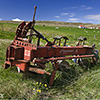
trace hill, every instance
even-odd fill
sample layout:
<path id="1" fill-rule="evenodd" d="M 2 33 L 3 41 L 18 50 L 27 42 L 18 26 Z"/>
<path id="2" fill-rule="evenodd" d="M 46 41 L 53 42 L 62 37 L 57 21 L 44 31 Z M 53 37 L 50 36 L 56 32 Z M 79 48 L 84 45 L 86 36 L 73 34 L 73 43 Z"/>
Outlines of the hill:
<path id="1" fill-rule="evenodd" d="M 52 26 L 56 26 L 69 27 L 78 27 L 79 25 L 83 25 L 89 27 L 99 27 L 100 25 L 100 24 L 96 24 L 88 23 L 84 23 L 78 22 L 80 23 L 76 22 L 75 23 L 73 22 L 67 22 L 53 21 L 36 21 L 36 25 L 43 25 Z M 18 24 L 22 22 L 18 21 L 0 21 L 0 23 L 11 23 Z"/>
<path id="2" fill-rule="evenodd" d="M 56 26 L 69 27 L 78 27 L 79 25 L 83 25 L 89 27 L 96 27 L 100 26 L 100 24 L 96 24 L 86 23 L 80 23 L 82 22 L 79 23 L 75 22 L 77 23 L 71 22 L 65 22 L 51 21 L 36 21 L 36 25 L 43 25 L 52 26 Z"/>

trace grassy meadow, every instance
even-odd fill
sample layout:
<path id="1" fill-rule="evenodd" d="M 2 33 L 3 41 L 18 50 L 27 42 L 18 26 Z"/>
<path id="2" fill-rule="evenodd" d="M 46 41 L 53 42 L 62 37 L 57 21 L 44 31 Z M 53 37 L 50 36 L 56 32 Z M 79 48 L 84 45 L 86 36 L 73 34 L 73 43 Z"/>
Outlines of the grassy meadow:
<path id="1" fill-rule="evenodd" d="M 69 62 L 71 69 L 66 71 L 66 72 L 57 71 L 53 86 L 51 87 L 48 86 L 48 85 L 50 77 L 51 76 L 45 75 L 34 74 L 33 78 L 27 78 L 23 79 L 23 74 L 17 72 L 17 68 L 15 67 L 10 68 L 5 70 L 1 66 L 4 64 L 6 52 L 6 47 L 13 41 L 15 34 L 16 29 L 18 25 L 18 23 L 11 23 L 5 22 L 7 23 L 0 22 L 0 99 L 2 100 L 6 99 L 7 100 L 11 99 L 14 100 L 14 99 L 19 100 L 99 100 L 100 98 L 100 67 L 99 60 L 96 65 L 90 65 L 90 68 L 86 71 L 83 70 L 80 66 L 76 64 L 71 60 L 66 60 Z M 70 39 L 67 42 L 68 45 L 76 46 L 77 40 L 80 36 L 83 36 L 87 38 L 86 45 L 91 46 L 93 45 L 91 44 L 96 44 L 96 49 L 100 51 L 100 40 L 99 42 L 100 36 L 100 30 L 96 29 L 80 29 L 76 27 L 61 27 L 57 28 L 56 26 L 47 26 L 43 27 L 43 25 L 36 25 L 35 28 L 36 29 L 42 34 L 50 41 L 53 41 L 53 36 L 61 35 L 66 36 Z M 46 66 L 47 66 L 46 70 L 49 72 L 52 72 L 52 67 L 51 63 L 47 63 Z M 42 41 L 42 45 L 44 45 L 46 43 L 43 39 Z"/>

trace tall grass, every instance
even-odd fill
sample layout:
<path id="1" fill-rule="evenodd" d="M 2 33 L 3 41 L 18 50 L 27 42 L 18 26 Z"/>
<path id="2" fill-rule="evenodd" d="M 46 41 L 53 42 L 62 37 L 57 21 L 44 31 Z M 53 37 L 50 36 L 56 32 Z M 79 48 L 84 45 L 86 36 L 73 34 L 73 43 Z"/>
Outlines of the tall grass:
<path id="1" fill-rule="evenodd" d="M 0 30 L 0 99 L 18 99 L 18 100 L 22 99 L 24 100 L 25 99 L 30 100 L 28 99 L 35 100 L 79 100 L 83 100 L 87 99 L 87 100 L 91 99 L 95 100 L 96 99 L 100 100 L 100 73 L 100 68 L 99 62 L 94 66 L 89 69 L 85 73 L 84 71 L 80 66 L 76 64 L 72 61 L 70 60 L 66 60 L 69 62 L 71 69 L 64 71 L 66 72 L 57 71 L 53 86 L 51 87 L 43 88 L 43 86 L 38 85 L 41 84 L 48 84 L 50 78 L 51 77 L 47 75 L 43 75 L 33 74 L 33 78 L 29 78 L 23 79 L 23 73 L 17 73 L 17 69 L 18 68 L 14 67 L 4 70 L 1 66 L 2 65 L 4 64 L 6 52 L 6 48 L 12 41 L 14 39 L 15 33 L 14 34 L 15 28 L 13 32 L 9 32 L 9 27 L 10 28 L 17 27 L 18 24 L 10 24 L 6 23 L 3 25 L 7 26 L 3 28 L 8 28 L 8 29 L 4 29 L 4 31 L 3 32 L 1 28 Z M 77 38 L 81 36 L 83 36 L 87 38 L 87 40 L 86 45 L 90 45 L 91 46 L 94 42 L 96 45 L 96 49 L 100 50 L 100 44 L 99 40 L 100 36 L 99 30 L 93 29 L 80 29 L 72 27 L 59 27 L 59 29 L 55 29 L 57 28 L 53 26 L 46 26 L 44 27 L 40 25 L 38 25 L 34 27 L 50 41 L 53 41 L 52 37 L 58 35 L 62 36 L 60 35 L 66 36 L 70 39 L 67 41 L 68 45 L 72 45 L 75 46 L 77 41 Z M 53 68 L 51 63 L 47 63 L 46 66 L 47 66 L 46 70 L 50 72 L 52 72 Z M 39 91 L 36 90 L 41 90 L 41 94 Z M 94 39 L 94 35 L 96 36 Z M 35 83 L 39 82 L 38 83 L 38 84 Z"/>

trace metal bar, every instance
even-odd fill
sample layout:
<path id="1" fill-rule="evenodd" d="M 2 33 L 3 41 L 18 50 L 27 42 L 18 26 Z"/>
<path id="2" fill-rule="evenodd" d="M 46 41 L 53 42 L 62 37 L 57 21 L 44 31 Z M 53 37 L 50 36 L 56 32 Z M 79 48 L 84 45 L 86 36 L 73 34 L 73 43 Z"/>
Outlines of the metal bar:
<path id="1" fill-rule="evenodd" d="M 29 40 L 29 43 L 31 43 L 32 32 L 33 28 L 34 30 L 35 20 L 34 21 L 35 17 L 37 6 L 34 7 L 34 12 L 32 24 L 31 29 Z"/>
<path id="2" fill-rule="evenodd" d="M 46 74 L 50 75 L 52 74 L 42 69 L 35 67 L 29 67 L 29 69 L 27 70 L 31 71 L 41 74 Z"/>
<path id="3" fill-rule="evenodd" d="M 34 22 L 36 12 L 37 6 L 35 6 L 34 9 L 33 21 Z"/>
<path id="4" fill-rule="evenodd" d="M 38 47 L 40 44 L 40 38 L 38 38 L 37 45 Z"/>
<path id="5" fill-rule="evenodd" d="M 59 60 L 69 59 L 80 58 L 93 57 L 95 56 L 93 55 L 80 55 L 82 56 L 78 56 L 66 57 L 61 57 L 53 58 L 43 59 L 39 59 L 35 60 L 35 64 L 37 62 L 39 62 L 52 61 Z"/>
<path id="6" fill-rule="evenodd" d="M 58 62 L 56 61 L 54 61 L 53 64 L 54 69 L 51 76 L 49 84 L 49 86 L 53 86 L 51 85 L 53 84 L 56 73 L 56 72 L 58 68 Z"/>

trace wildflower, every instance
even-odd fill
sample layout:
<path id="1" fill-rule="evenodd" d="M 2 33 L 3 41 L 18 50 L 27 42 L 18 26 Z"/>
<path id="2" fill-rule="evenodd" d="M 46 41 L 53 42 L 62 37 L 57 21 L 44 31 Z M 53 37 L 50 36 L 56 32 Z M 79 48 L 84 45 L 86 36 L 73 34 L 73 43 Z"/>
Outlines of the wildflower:
<path id="1" fill-rule="evenodd" d="M 39 82 L 36 82 L 36 86 L 38 83 Z"/>
<path id="2" fill-rule="evenodd" d="M 41 93 L 41 90 L 37 90 L 37 92 Z"/>
<path id="3" fill-rule="evenodd" d="M 41 90 L 38 90 L 39 93 L 41 93 Z"/>
<path id="4" fill-rule="evenodd" d="M 35 90 L 35 88 L 32 89 Z"/>
<path id="5" fill-rule="evenodd" d="M 42 84 L 40 81 L 40 86 Z"/>
<path id="6" fill-rule="evenodd" d="M 47 87 L 47 84 L 44 84 L 45 87 Z"/>

